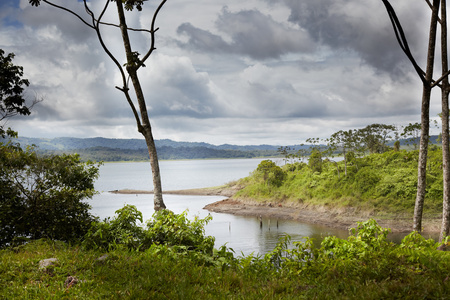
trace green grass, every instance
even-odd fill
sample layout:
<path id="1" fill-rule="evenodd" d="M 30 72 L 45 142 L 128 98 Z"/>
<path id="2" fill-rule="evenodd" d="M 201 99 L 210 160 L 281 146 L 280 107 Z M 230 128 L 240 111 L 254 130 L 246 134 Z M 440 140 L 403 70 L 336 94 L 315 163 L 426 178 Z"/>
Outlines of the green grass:
<path id="1" fill-rule="evenodd" d="M 230 257 L 221 265 L 213 264 L 191 252 L 178 253 L 165 246 L 152 247 L 144 251 L 132 251 L 122 248 L 107 253 L 108 257 L 101 262 L 97 259 L 106 253 L 98 251 L 84 250 L 78 246 L 46 240 L 33 241 L 23 246 L 0 251 L 0 299 L 447 299 L 450 291 L 450 253 L 436 250 L 436 244 L 431 240 L 425 240 L 417 234 L 410 235 L 398 246 L 385 239 L 387 231 L 378 227 L 373 220 L 363 224 L 346 240 L 328 236 L 318 248 L 309 240 L 299 243 L 291 251 L 285 247 L 288 240 L 282 240 L 272 252 L 260 257 Z M 47 270 L 40 270 L 38 264 L 41 259 L 56 257 L 59 261 Z M 69 275 L 78 278 L 78 283 L 68 287 L 63 284 Z"/>
<path id="2" fill-rule="evenodd" d="M 355 207 L 378 214 L 406 214 L 411 215 L 413 212 L 416 193 L 418 151 L 391 151 L 381 154 L 374 154 L 355 159 L 347 164 L 347 175 L 345 175 L 344 161 L 338 162 L 339 174 L 335 163 L 324 159 L 321 172 L 313 172 L 309 166 L 303 163 L 288 164 L 282 167 L 286 175 L 281 185 L 271 185 L 264 181 L 261 174 L 256 171 L 250 176 L 241 180 L 239 184 L 246 186 L 235 196 L 263 202 L 273 202 L 308 203 L 318 205 L 326 205 L 332 207 Z M 442 153 L 440 148 L 432 147 L 429 152 L 427 176 L 427 190 L 425 204 L 425 213 L 435 214 L 442 211 Z"/>

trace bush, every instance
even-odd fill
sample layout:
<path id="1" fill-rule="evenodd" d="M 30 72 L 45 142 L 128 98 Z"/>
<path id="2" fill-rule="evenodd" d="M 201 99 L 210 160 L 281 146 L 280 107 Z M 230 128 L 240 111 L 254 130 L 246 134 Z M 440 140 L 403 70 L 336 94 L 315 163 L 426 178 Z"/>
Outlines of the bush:
<path id="1" fill-rule="evenodd" d="M 82 243 L 85 248 L 90 249 L 97 249 L 110 250 L 119 247 L 119 245 L 131 249 L 138 249 L 140 246 L 145 235 L 143 228 L 138 225 L 137 221 L 143 222 L 142 213 L 136 209 L 136 207 L 132 205 L 125 205 L 123 208 L 115 211 L 116 217 L 111 220 L 110 218 L 106 218 L 103 222 L 93 222 L 91 227 L 85 236 Z"/>
<path id="2" fill-rule="evenodd" d="M 380 180 L 380 178 L 371 167 L 364 167 L 356 173 L 355 178 L 355 187 L 362 193 L 364 193 L 370 190 L 372 190 L 375 186 Z"/>
<path id="3" fill-rule="evenodd" d="M 322 163 L 323 165 L 322 159 L 322 155 L 319 149 L 313 149 L 309 158 L 309 165 L 312 171 L 315 172 L 321 173 L 322 171 Z"/>
<path id="4" fill-rule="evenodd" d="M 148 221 L 145 229 L 136 222 L 139 221 L 142 223 L 142 213 L 137 210 L 135 206 L 126 204 L 123 208 L 116 211 L 116 217 L 111 220 L 106 218 L 103 222 L 94 222 L 91 228 L 84 238 L 83 246 L 88 249 L 94 249 L 111 250 L 123 247 L 133 250 L 138 250 L 142 251 L 150 248 L 154 245 L 162 245 L 170 247 L 174 247 L 180 250 L 192 250 L 213 255 L 214 238 L 210 236 L 205 236 L 204 227 L 212 218 L 211 215 L 202 220 L 197 217 L 192 221 L 186 218 L 187 213 L 176 214 L 168 210 L 163 210 L 155 212 L 151 220 Z"/>
<path id="5" fill-rule="evenodd" d="M 66 241 L 74 241 L 83 236 L 88 230 L 94 218 L 89 211 L 90 205 L 82 200 L 94 196 L 94 180 L 98 175 L 98 168 L 91 163 L 81 163 L 77 155 L 54 155 L 43 157 L 39 156 L 30 149 L 24 150 L 17 146 L 9 144 L 5 145 L 0 144 L 0 247 L 2 247 L 30 239 L 48 238 Z"/>
<path id="6" fill-rule="evenodd" d="M 187 220 L 187 213 L 176 214 L 169 210 L 163 210 L 157 212 L 153 215 L 153 219 L 149 220 L 147 224 L 146 239 L 146 243 L 164 244 L 171 246 L 182 246 L 189 250 L 195 250 L 211 254 L 214 246 L 214 237 L 209 236 L 205 236 L 204 226 L 213 219 L 209 214 L 205 219 L 201 219 L 196 216 L 193 221 Z"/>
<path id="7" fill-rule="evenodd" d="M 282 168 L 276 165 L 273 161 L 269 160 L 263 160 L 258 166 L 256 170 L 256 173 L 262 176 L 267 185 L 272 185 L 278 187 L 282 185 L 285 178 L 286 178 L 286 174 L 282 169 Z"/>

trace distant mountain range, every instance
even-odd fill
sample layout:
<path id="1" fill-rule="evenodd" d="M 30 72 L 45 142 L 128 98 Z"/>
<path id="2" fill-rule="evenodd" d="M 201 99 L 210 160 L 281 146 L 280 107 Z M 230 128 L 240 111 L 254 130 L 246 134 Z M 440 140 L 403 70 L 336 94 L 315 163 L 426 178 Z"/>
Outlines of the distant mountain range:
<path id="1" fill-rule="evenodd" d="M 49 139 L 41 138 L 37 138 L 19 137 L 16 141 L 25 146 L 34 144 L 39 148 L 43 150 L 67 150 L 84 149 L 96 147 L 102 147 L 120 149 L 128 149 L 132 150 L 147 149 L 147 147 L 144 139 L 113 139 L 100 137 L 92 138 L 81 138 L 65 137 Z M 156 146 L 159 147 L 166 147 L 181 148 L 179 147 L 194 148 L 203 147 L 212 149 L 225 150 L 238 150 L 243 151 L 266 150 L 276 150 L 281 146 L 265 145 L 252 145 L 244 146 L 225 144 L 219 146 L 201 142 L 179 142 L 168 139 L 164 139 L 160 140 L 155 140 Z"/>
<path id="2" fill-rule="evenodd" d="M 146 144 L 143 139 L 112 139 L 100 137 L 92 138 L 79 138 L 65 137 L 49 139 L 43 138 L 39 138 L 19 137 L 16 141 L 23 147 L 34 145 L 37 147 L 37 151 L 43 153 L 79 153 L 83 160 L 108 161 L 140 161 L 149 159 Z M 250 145 L 244 146 L 225 144 L 219 146 L 201 142 L 178 142 L 167 139 L 155 141 L 158 152 L 158 159 L 196 159 L 219 158 L 239 158 L 268 157 L 279 156 L 277 149 L 281 146 L 267 145 Z M 292 145 L 291 149 L 307 148 L 310 146 Z"/>
<path id="3" fill-rule="evenodd" d="M 143 139 L 113 139 L 100 137 L 92 138 L 81 138 L 65 137 L 49 139 L 43 138 L 20 137 L 14 140 L 23 147 L 35 145 L 38 152 L 45 154 L 78 153 L 83 160 L 102 161 L 143 161 L 148 160 L 148 155 L 146 143 Z M 225 144 L 221 145 L 214 145 L 202 142 L 179 142 L 168 139 L 155 140 L 158 153 L 158 158 L 163 160 L 184 159 L 243 158 L 266 157 L 274 157 L 281 156 L 278 150 L 281 146 L 271 145 L 245 145 L 245 146 Z M 290 149 L 300 150 L 301 149 L 308 149 L 311 145 L 289 145 Z M 437 136 L 430 136 L 430 142 L 436 143 Z M 400 140 L 402 145 L 406 145 L 406 140 Z M 388 144 L 392 146 L 393 142 Z"/>

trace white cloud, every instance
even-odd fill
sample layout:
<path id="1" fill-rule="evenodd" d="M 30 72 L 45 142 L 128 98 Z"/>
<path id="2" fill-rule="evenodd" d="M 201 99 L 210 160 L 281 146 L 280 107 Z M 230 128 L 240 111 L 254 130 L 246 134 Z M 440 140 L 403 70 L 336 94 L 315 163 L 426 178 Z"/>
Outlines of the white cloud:
<path id="1" fill-rule="evenodd" d="M 178 140 L 244 144 L 294 144 L 316 136 L 325 137 L 337 130 L 363 127 L 371 123 L 405 124 L 419 120 L 421 84 L 413 69 L 398 46 L 382 2 L 363 0 L 281 0 L 217 1 L 171 0 L 161 11 L 157 20 L 156 45 L 157 49 L 140 72 L 140 76 L 156 138 L 170 138 Z M 46 100 L 37 106 L 31 116 L 11 120 L 10 124 L 24 136 L 139 137 L 131 111 L 122 93 L 113 87 L 122 85 L 122 80 L 115 65 L 102 50 L 94 32 L 75 17 L 42 3 L 40 7 L 31 7 L 26 0 L 7 0 L 0 3 L 0 48 L 16 54 L 15 63 L 22 65 L 31 85 L 27 93 L 32 98 L 36 94 Z M 422 66 L 426 51 L 429 10 L 425 3 L 398 0 L 394 3 L 409 39 L 411 48 Z M 103 32 L 107 46 L 118 59 L 119 65 L 124 63 L 123 46 L 118 28 L 105 28 Z M 134 12 L 128 20 L 130 27 L 149 26 L 152 16 L 145 8 L 155 7 L 156 2 L 145 3 L 143 13 Z M 132 39 L 141 55 L 150 42 L 148 34 L 132 33 Z M 432 117 L 439 112 L 439 92 L 434 91 L 431 112 Z M 57 0 L 84 14 L 82 2 Z M 104 1 L 93 1 L 90 5 L 95 12 L 102 8 Z M 117 18 L 112 10 L 105 15 L 105 21 L 112 22 Z"/>

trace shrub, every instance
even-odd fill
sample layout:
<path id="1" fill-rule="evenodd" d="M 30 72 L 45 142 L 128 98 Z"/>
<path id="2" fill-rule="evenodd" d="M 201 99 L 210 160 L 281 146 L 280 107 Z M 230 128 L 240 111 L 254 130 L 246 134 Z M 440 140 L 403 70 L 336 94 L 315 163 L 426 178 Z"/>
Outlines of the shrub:
<path id="1" fill-rule="evenodd" d="M 134 205 L 125 205 L 123 208 L 115 211 L 116 217 L 112 219 L 107 218 L 102 222 L 93 222 L 82 243 L 85 248 L 90 249 L 97 249 L 110 250 L 119 247 L 125 247 L 131 249 L 138 249 L 142 242 L 145 236 L 143 228 L 138 225 L 137 221 L 143 222 L 142 214 Z"/>
<path id="2" fill-rule="evenodd" d="M 136 222 L 139 221 L 142 223 L 142 213 L 137 210 L 135 206 L 126 204 L 123 208 L 116 211 L 116 216 L 112 219 L 108 218 L 101 222 L 94 222 L 91 228 L 83 240 L 83 246 L 88 249 L 94 249 L 111 250 L 123 247 L 133 250 L 145 250 L 150 248 L 154 245 L 162 245 L 170 247 L 174 247 L 179 250 L 193 250 L 204 253 L 213 254 L 214 238 L 210 236 L 205 236 L 204 226 L 212 219 L 211 215 L 203 219 L 195 217 L 193 221 L 187 220 L 187 213 L 176 214 L 169 210 L 163 210 L 155 212 L 152 218 L 147 223 L 146 229 Z"/>
<path id="3" fill-rule="evenodd" d="M 380 177 L 375 173 L 373 169 L 368 167 L 364 167 L 356 173 L 355 178 L 355 185 L 361 193 L 364 193 L 368 191 L 373 189 L 376 184 L 380 181 Z"/>
<path id="4" fill-rule="evenodd" d="M 16 145 L 0 145 L 0 247 L 30 239 L 48 238 L 66 241 L 74 241 L 83 236 L 88 230 L 94 218 L 89 211 L 90 205 L 82 200 L 94 196 L 94 180 L 98 175 L 98 168 L 91 163 L 81 163 L 77 155 L 61 155 L 39 156 L 31 149 L 24 150 Z"/>
<path id="5" fill-rule="evenodd" d="M 162 210 L 157 212 L 153 215 L 153 219 L 149 220 L 147 224 L 146 238 L 146 243 L 164 244 L 171 246 L 181 246 L 186 247 L 187 250 L 195 250 L 212 254 L 215 238 L 210 236 L 205 236 L 204 226 L 213 218 L 209 215 L 203 219 L 198 218 L 198 216 L 195 216 L 193 221 L 187 220 L 187 212 L 176 214 L 169 210 Z"/>
<path id="6" fill-rule="evenodd" d="M 317 149 L 313 149 L 309 158 L 309 165 L 312 171 L 321 173 L 322 171 L 322 156 L 321 152 Z"/>
<path id="7" fill-rule="evenodd" d="M 285 178 L 286 178 L 286 174 L 282 169 L 282 168 L 276 165 L 273 161 L 269 160 L 263 160 L 258 166 L 256 170 L 256 173 L 262 176 L 267 185 L 272 185 L 278 187 L 282 185 Z"/>

